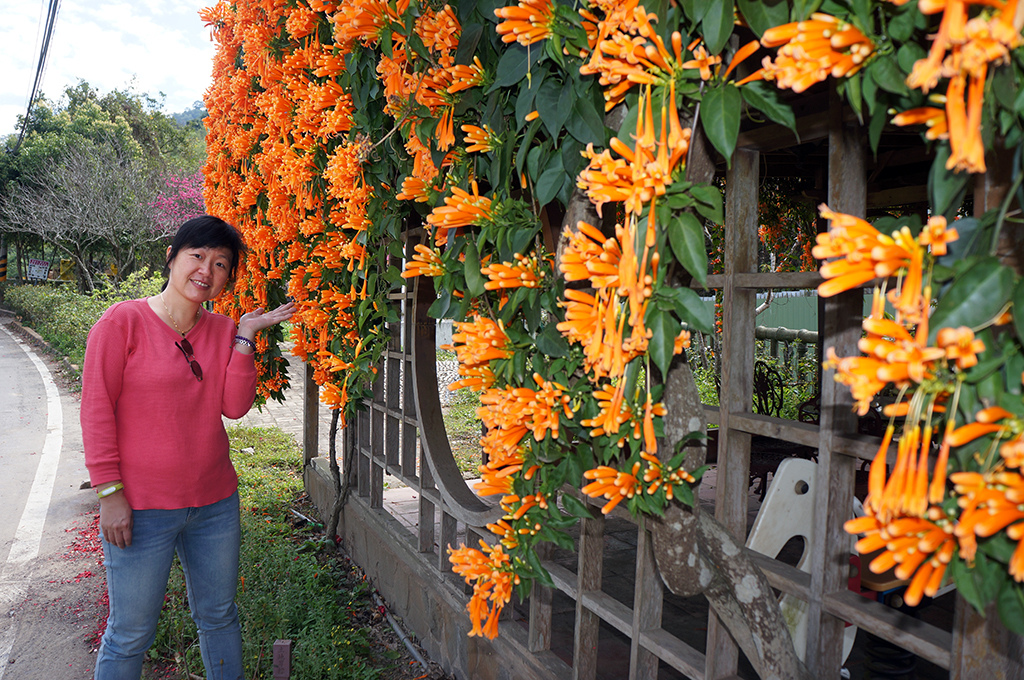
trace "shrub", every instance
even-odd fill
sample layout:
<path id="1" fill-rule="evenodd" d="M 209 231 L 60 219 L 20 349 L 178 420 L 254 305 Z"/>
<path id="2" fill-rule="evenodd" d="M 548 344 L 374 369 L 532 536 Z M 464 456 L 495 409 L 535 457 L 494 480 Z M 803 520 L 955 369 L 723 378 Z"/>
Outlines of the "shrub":
<path id="1" fill-rule="evenodd" d="M 20 316 L 23 323 L 33 328 L 56 350 L 67 357 L 73 364 L 81 365 L 84 355 L 86 341 L 89 331 L 106 309 L 115 302 L 150 296 L 160 292 L 164 277 L 141 271 L 132 274 L 118 284 L 108 280 L 89 295 L 79 294 L 66 284 L 21 285 L 7 288 L 5 296 L 7 306 Z"/>

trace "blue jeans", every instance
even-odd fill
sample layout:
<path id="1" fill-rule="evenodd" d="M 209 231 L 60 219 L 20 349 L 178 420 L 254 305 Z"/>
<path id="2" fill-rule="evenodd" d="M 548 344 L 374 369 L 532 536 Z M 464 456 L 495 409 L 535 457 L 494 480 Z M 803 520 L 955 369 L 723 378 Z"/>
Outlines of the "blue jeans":
<path id="1" fill-rule="evenodd" d="M 198 627 L 200 648 L 208 680 L 239 680 L 243 678 L 241 633 L 235 599 L 238 574 L 240 535 L 239 501 L 237 492 L 226 499 L 204 507 L 169 510 L 140 510 L 133 513 L 132 544 L 123 550 L 103 540 L 109 599 L 109 619 L 97 657 L 94 680 L 139 680 L 146 652 L 154 641 L 175 551 L 183 567 L 192 617 Z"/>

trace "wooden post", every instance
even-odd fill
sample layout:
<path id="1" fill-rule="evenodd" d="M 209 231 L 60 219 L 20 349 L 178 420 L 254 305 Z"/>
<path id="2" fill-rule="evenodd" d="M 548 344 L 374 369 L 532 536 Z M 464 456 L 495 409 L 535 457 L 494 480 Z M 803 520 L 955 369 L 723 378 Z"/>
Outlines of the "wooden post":
<path id="1" fill-rule="evenodd" d="M 732 166 L 727 175 L 724 258 L 726 268 L 723 295 L 723 349 L 720 420 L 718 447 L 718 486 L 715 502 L 715 517 L 742 543 L 746 532 L 751 434 L 730 428 L 731 415 L 750 413 L 752 406 L 756 290 L 734 286 L 734 275 L 757 271 L 758 231 L 758 174 L 759 152 L 740 148 L 733 155 Z M 714 613 L 709 613 L 705 678 L 712 680 L 737 675 L 738 650 L 727 629 Z"/>
<path id="2" fill-rule="evenodd" d="M 1000 621 L 996 605 L 991 603 L 981 615 L 958 594 L 956 600 L 953 633 L 953 647 L 950 672 L 950 680 L 973 680 L 981 678 L 988 680 L 1024 680 L 1024 638 L 1007 630 Z"/>
<path id="3" fill-rule="evenodd" d="M 814 525 L 814 540 L 810 546 L 811 570 L 811 599 L 808 612 L 807 665 L 815 677 L 838 677 L 842 663 L 844 622 L 824 611 L 823 599 L 827 594 L 847 589 L 851 538 L 843 529 L 844 522 L 852 517 L 855 461 L 852 457 L 834 453 L 836 437 L 856 431 L 856 422 L 849 388 L 827 378 L 821 383 L 819 448 Z M 844 123 L 841 101 L 833 89 L 830 100 L 828 205 L 834 211 L 863 216 L 866 210 L 866 164 L 862 133 L 856 123 Z M 859 288 L 824 300 L 819 317 L 819 336 L 822 348 L 833 347 L 839 357 L 859 355 L 857 343 L 861 335 L 860 323 L 863 313 L 863 292 Z"/>
<path id="4" fill-rule="evenodd" d="M 313 379 L 314 369 L 310 363 L 306 363 L 304 375 L 303 406 L 303 449 L 304 465 L 308 465 L 312 460 L 318 456 L 319 430 L 319 388 Z"/>
<path id="5" fill-rule="evenodd" d="M 637 525 L 637 547 L 632 626 L 630 670 L 629 680 L 655 680 L 658 676 L 658 658 L 653 652 L 640 646 L 639 639 L 641 633 L 661 628 L 663 609 L 663 592 L 662 583 L 657 571 L 650 532 L 646 521 L 641 517 Z"/>
<path id="6" fill-rule="evenodd" d="M 605 516 L 598 512 L 594 512 L 595 517 L 582 519 L 580 525 L 577 585 L 576 618 L 572 680 L 593 680 L 597 677 L 598 647 L 600 620 L 598 614 L 583 606 L 584 594 L 589 591 L 600 591 L 602 578 Z"/>
<path id="7" fill-rule="evenodd" d="M 553 589 L 542 585 L 535 581 L 531 589 L 530 602 L 528 644 L 531 652 L 536 653 L 550 649 L 552 626 L 552 609 Z M 551 543 L 543 543 L 537 547 L 538 556 L 542 562 L 550 558 L 553 551 Z"/>
<path id="8" fill-rule="evenodd" d="M 291 676 L 291 658 L 292 640 L 288 639 L 280 639 L 275 641 L 273 648 L 273 680 L 288 680 Z"/>

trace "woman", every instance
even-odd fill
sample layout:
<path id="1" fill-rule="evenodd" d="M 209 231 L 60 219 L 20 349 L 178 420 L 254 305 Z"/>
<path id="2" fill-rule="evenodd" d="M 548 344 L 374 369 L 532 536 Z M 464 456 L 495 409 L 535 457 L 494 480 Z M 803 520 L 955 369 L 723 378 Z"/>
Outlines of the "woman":
<path id="1" fill-rule="evenodd" d="M 291 302 L 265 314 L 261 308 L 241 317 L 237 330 L 232 319 L 203 310 L 202 304 L 216 297 L 232 277 L 244 246 L 236 229 L 214 216 L 201 216 L 182 224 L 166 254 L 167 284 L 158 296 L 114 304 L 90 331 L 84 364 L 81 415 L 86 464 L 100 503 L 100 520 L 110 605 L 109 619 L 96 660 L 95 680 L 138 680 L 147 650 L 153 642 L 175 551 L 184 569 L 189 603 L 199 631 L 200 646 L 208 680 L 235 680 L 243 677 L 240 627 L 235 603 L 240 536 L 237 477 L 229 457 L 229 444 L 221 415 L 237 420 L 249 410 L 255 398 L 254 336 L 261 330 L 290 318 L 295 308 Z"/>

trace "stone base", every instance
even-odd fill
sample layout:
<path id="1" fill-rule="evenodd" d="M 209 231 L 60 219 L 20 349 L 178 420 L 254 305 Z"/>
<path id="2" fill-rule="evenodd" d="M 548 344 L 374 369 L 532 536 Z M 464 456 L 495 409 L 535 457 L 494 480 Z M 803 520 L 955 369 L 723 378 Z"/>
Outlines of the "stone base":
<path id="1" fill-rule="evenodd" d="M 434 566 L 439 558 L 436 552 L 420 553 L 407 529 L 385 511 L 371 509 L 365 499 L 352 494 L 343 510 L 338 529 L 345 551 L 363 570 L 392 610 L 433 661 L 458 679 L 479 678 L 483 680 L 561 680 L 572 670 L 550 651 L 531 653 L 526 646 L 527 631 L 524 623 L 502 620 L 499 638 L 492 640 L 467 636 L 472 627 L 466 608 L 467 597 L 465 583 L 449 571 L 441 572 Z M 305 489 L 321 513 L 329 509 L 333 499 L 333 488 L 328 470 L 322 459 L 314 459 L 304 472 Z"/>

